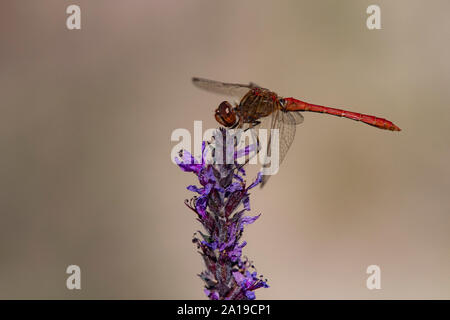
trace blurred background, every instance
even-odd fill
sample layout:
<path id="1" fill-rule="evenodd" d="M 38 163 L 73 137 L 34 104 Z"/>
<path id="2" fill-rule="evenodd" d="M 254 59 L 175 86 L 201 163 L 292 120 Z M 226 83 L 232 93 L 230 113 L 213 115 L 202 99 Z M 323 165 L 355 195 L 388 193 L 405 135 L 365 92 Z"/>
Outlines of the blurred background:
<path id="1" fill-rule="evenodd" d="M 200 227 L 183 201 L 193 195 L 185 187 L 196 182 L 194 175 L 182 172 L 170 159 L 172 130 L 182 127 L 192 131 L 194 120 L 202 120 L 204 129 L 217 127 L 212 112 L 224 98 L 199 90 L 190 83 L 192 75 L 230 82 L 254 82 L 284 95 L 311 102 L 389 118 L 403 130 L 398 134 L 344 119 L 308 112 L 282 167 L 263 190 L 252 191 L 252 211 L 263 215 L 243 233 L 248 244 L 243 251 L 268 280 L 271 288 L 257 290 L 258 299 L 450 299 L 450 94 L 448 86 L 450 78 L 449 1 L 375 1 L 381 8 L 381 30 L 366 29 L 366 8 L 375 2 L 362 0 L 292 1 L 154 1 L 8 0 L 0 3 L 0 298 L 121 299 L 204 299 L 203 283 L 196 275 L 205 267 L 190 238 Z M 66 7 L 72 3 L 81 6 L 81 30 L 66 29 Z M 81 266 L 81 290 L 66 289 L 66 267 L 72 264 Z M 381 267 L 381 290 L 366 289 L 366 268 L 373 263 Z"/>

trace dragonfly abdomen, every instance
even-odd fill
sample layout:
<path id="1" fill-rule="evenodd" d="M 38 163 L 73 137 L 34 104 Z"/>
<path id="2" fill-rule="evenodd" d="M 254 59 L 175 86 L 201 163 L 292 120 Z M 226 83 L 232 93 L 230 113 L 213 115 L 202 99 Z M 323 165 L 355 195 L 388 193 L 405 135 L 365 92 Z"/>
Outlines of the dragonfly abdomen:
<path id="1" fill-rule="evenodd" d="M 317 105 L 312 104 L 308 103 L 292 98 L 286 98 L 286 104 L 284 110 L 289 111 L 305 111 L 323 113 L 346 118 L 357 121 L 360 121 L 378 128 L 383 129 L 394 131 L 398 131 L 402 130 L 390 121 L 385 119 L 373 116 L 350 111 Z"/>

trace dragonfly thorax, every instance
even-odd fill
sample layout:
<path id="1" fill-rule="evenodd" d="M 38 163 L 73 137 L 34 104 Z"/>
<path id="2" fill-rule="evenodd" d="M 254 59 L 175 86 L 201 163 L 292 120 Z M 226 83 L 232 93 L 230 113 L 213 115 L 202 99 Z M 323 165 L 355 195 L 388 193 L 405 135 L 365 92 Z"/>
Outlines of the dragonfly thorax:
<path id="1" fill-rule="evenodd" d="M 278 109 L 281 109 L 281 106 L 279 102 L 279 97 L 273 92 L 267 89 L 257 87 L 252 89 L 242 98 L 238 107 L 236 111 L 241 119 L 240 120 L 244 123 L 255 123 L 261 119 L 270 115 Z"/>

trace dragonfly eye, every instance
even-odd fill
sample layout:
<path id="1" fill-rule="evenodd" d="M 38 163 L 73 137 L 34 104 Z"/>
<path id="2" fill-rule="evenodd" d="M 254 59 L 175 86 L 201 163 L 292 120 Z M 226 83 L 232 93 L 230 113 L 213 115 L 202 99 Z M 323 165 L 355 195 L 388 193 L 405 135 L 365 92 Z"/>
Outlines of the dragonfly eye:
<path id="1" fill-rule="evenodd" d="M 226 127 L 230 127 L 234 125 L 237 121 L 236 114 L 233 108 L 229 102 L 225 101 L 223 101 L 215 111 L 215 117 L 217 122 Z"/>

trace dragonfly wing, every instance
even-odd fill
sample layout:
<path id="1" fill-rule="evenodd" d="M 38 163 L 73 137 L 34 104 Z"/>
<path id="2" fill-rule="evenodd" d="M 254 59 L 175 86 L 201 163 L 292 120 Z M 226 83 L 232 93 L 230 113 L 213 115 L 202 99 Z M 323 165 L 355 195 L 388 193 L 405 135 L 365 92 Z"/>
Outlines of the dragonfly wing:
<path id="1" fill-rule="evenodd" d="M 251 83 L 249 85 L 228 83 L 200 78 L 194 77 L 192 80 L 194 85 L 202 89 L 218 94 L 222 95 L 235 97 L 240 99 L 252 88 L 257 86 Z"/>
<path id="2" fill-rule="evenodd" d="M 280 124 L 280 131 L 279 136 L 280 142 L 279 149 L 280 147 L 279 163 L 281 164 L 285 157 L 295 137 L 297 120 L 290 112 L 285 112 L 279 111 L 280 115 L 281 113 L 282 124 Z"/>
<path id="3" fill-rule="evenodd" d="M 304 122 L 304 118 L 300 111 L 293 111 L 291 112 L 282 112 L 287 115 L 283 117 L 283 122 L 290 124 L 298 125 Z M 288 113 L 291 116 L 287 116 Z"/>
<path id="4" fill-rule="evenodd" d="M 290 112 L 285 112 L 278 110 L 273 113 L 272 120 L 271 129 L 279 129 L 279 150 L 274 150 L 278 152 L 279 157 L 278 160 L 278 166 L 280 166 L 284 159 L 294 139 L 296 131 L 296 125 L 302 122 L 303 117 L 299 113 L 300 117 L 297 117 Z M 270 157 L 272 156 L 272 145 L 274 137 L 270 130 L 269 135 L 267 149 L 267 156 Z M 270 177 L 270 175 L 263 175 L 262 179 L 261 188 L 265 185 Z M 262 168 L 268 168 L 273 164 L 269 163 L 270 164 L 264 164 Z"/>
<path id="5" fill-rule="evenodd" d="M 268 123 L 267 147 L 266 148 L 266 158 L 264 159 L 263 170 L 270 167 L 270 163 L 268 163 L 267 164 L 268 160 L 267 158 L 271 156 L 271 146 L 273 137 L 272 136 L 272 131 L 269 129 L 279 129 L 279 126 L 281 122 L 280 113 L 278 110 L 274 112 L 273 112 Z M 266 184 L 271 176 L 272 175 L 262 175 L 261 185 L 261 189 Z"/>

